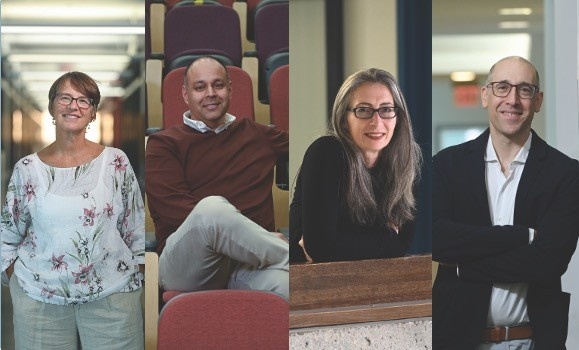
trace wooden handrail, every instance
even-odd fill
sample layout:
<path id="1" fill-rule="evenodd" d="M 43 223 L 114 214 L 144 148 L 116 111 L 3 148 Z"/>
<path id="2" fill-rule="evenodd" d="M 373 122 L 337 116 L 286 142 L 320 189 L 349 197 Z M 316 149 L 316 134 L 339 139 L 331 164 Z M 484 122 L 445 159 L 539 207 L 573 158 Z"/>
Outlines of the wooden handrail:
<path id="1" fill-rule="evenodd" d="M 418 255 L 399 258 L 355 261 L 290 265 L 290 328 L 294 328 L 398 319 L 431 316 L 431 309 L 432 264 L 431 255 Z"/>

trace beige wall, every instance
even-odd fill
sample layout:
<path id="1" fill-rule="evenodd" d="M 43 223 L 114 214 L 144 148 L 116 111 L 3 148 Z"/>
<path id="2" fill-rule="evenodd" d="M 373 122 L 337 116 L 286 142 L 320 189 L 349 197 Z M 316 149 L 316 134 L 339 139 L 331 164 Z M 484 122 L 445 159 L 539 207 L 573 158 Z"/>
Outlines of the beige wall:
<path id="1" fill-rule="evenodd" d="M 344 52 L 345 74 L 349 75 L 361 69 L 372 67 L 382 68 L 397 76 L 397 31 L 396 0 L 344 0 L 344 34 L 345 48 Z"/>
<path id="2" fill-rule="evenodd" d="M 326 108 L 326 73 L 324 0 L 290 0 L 290 26 L 289 30 L 290 44 L 290 182 L 292 184 L 306 149 L 325 129 L 328 112 Z M 290 193 L 293 195 L 293 187 Z"/>

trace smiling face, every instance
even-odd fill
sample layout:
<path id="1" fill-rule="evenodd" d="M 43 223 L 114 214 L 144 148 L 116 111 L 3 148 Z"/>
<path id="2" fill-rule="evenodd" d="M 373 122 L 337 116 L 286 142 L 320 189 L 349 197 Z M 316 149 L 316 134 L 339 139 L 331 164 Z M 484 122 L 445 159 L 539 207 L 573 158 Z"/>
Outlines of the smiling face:
<path id="1" fill-rule="evenodd" d="M 71 132 L 83 130 L 96 116 L 96 111 L 94 105 L 87 108 L 79 108 L 77 100 L 73 100 L 67 107 L 57 102 L 59 96 L 66 95 L 75 98 L 85 98 L 87 97 L 71 86 L 70 81 L 65 81 L 58 90 L 52 101 L 50 112 L 54 119 L 56 124 L 56 128 Z"/>
<path id="2" fill-rule="evenodd" d="M 346 120 L 346 127 L 352 139 L 361 152 L 368 167 L 372 167 L 375 163 L 380 151 L 388 145 L 393 136 L 398 116 L 391 119 L 381 119 L 376 111 L 370 119 L 360 119 L 355 116 L 354 112 L 349 111 Z M 382 83 L 366 82 L 357 87 L 353 92 L 350 102 L 350 108 L 363 107 L 370 107 L 376 109 L 382 107 L 395 107 L 393 96 L 389 88 Z"/>
<path id="3" fill-rule="evenodd" d="M 204 122 L 209 127 L 213 129 L 225 123 L 225 115 L 228 111 L 231 95 L 230 83 L 227 77 L 226 71 L 222 65 L 213 59 L 207 58 L 203 58 L 194 62 L 189 68 L 186 79 L 187 83 L 182 87 L 182 95 L 191 112 L 190 118 Z"/>
<path id="4" fill-rule="evenodd" d="M 522 99 L 518 95 L 514 86 L 506 97 L 498 97 L 493 94 L 492 87 L 486 86 L 481 89 L 482 106 L 488 110 L 490 125 L 490 131 L 493 139 L 502 138 L 522 145 L 528 138 L 531 128 L 531 124 L 535 113 L 540 111 L 543 99 L 543 91 L 537 91 L 532 99 Z M 538 84 L 534 68 L 527 62 L 517 58 L 509 58 L 497 63 L 494 68 L 489 79 L 492 82 L 506 82 L 512 85 L 516 85 L 524 83 L 534 85 Z"/>

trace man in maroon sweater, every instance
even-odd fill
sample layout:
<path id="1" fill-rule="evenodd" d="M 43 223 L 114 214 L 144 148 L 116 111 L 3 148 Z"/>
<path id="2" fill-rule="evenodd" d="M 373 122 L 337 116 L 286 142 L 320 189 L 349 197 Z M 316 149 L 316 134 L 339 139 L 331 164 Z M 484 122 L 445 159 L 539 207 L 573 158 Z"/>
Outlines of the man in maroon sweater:
<path id="1" fill-rule="evenodd" d="M 190 110 L 184 113 L 183 123 L 149 136 L 146 152 L 146 190 L 151 217 L 154 221 L 158 242 L 160 284 L 167 290 L 192 291 L 229 288 L 236 289 L 251 289 L 271 291 L 288 298 L 289 289 L 288 272 L 288 244 L 274 230 L 273 200 L 271 192 L 274 165 L 279 158 L 288 158 L 288 134 L 273 127 L 262 125 L 245 118 L 237 118 L 227 113 L 232 92 L 226 68 L 214 58 L 204 57 L 192 63 L 186 71 L 182 94 Z"/>

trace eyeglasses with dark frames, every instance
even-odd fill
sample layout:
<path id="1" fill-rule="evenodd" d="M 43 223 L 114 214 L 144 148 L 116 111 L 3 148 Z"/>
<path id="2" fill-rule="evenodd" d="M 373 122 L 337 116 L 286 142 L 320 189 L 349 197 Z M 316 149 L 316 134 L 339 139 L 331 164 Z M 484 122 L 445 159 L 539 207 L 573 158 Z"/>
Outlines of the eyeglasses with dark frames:
<path id="1" fill-rule="evenodd" d="M 397 116 L 399 109 L 398 107 L 387 106 L 389 107 L 381 107 L 376 109 L 369 107 L 363 107 L 347 108 L 347 111 L 352 111 L 357 118 L 362 119 L 369 119 L 373 117 L 374 113 L 378 112 L 379 117 L 383 119 L 391 119 Z"/>
<path id="2" fill-rule="evenodd" d="M 540 89 L 536 86 L 531 84 L 523 83 L 516 85 L 511 84 L 507 82 L 492 82 L 487 85 L 488 88 L 490 86 L 494 95 L 498 97 L 507 97 L 513 87 L 515 87 L 518 96 L 522 99 L 530 99 L 534 97 L 536 92 Z"/>
<path id="3" fill-rule="evenodd" d="M 82 97 L 74 98 L 70 95 L 57 93 L 55 97 L 55 98 L 58 103 L 59 104 L 63 106 L 68 106 L 74 101 L 76 101 L 79 108 L 88 108 L 92 106 L 93 104 L 93 100 L 89 98 L 85 97 Z"/>

